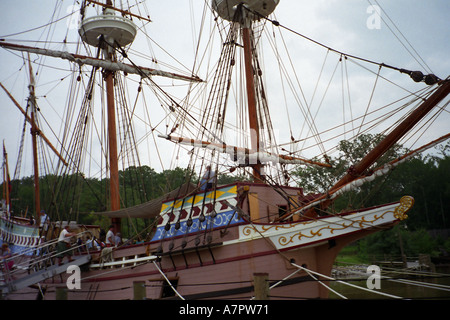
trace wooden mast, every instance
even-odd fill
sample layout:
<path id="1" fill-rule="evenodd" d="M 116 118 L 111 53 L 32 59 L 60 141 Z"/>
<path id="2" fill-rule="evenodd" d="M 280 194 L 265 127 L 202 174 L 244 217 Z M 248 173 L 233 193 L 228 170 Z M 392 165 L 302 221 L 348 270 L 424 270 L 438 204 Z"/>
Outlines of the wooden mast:
<path id="1" fill-rule="evenodd" d="M 104 79 L 106 86 L 107 109 L 108 131 L 108 139 L 109 161 L 110 183 L 109 181 L 110 191 L 110 207 L 111 211 L 116 211 L 120 209 L 119 177 L 118 168 L 117 136 L 116 129 L 115 105 L 114 88 L 114 72 L 106 69 Z M 121 218 L 112 218 L 111 222 L 114 227 L 114 233 L 121 232 Z M 114 54 L 111 46 L 107 45 L 104 51 L 107 60 L 112 61 L 114 60 Z M 112 6 L 112 0 L 106 0 L 106 6 Z"/>
<path id="2" fill-rule="evenodd" d="M 117 137 L 115 122 L 116 123 L 115 111 L 114 90 L 114 72 L 110 71 L 107 71 L 104 79 L 106 83 L 107 107 L 108 131 L 109 162 L 110 182 L 110 208 L 112 212 L 120 209 L 119 181 L 118 166 Z M 120 219 L 113 218 L 112 223 L 114 226 L 115 232 L 120 232 L 121 227 L 121 223 Z"/>
<path id="3" fill-rule="evenodd" d="M 35 206 L 35 215 L 37 219 L 36 221 L 39 226 L 40 224 L 40 197 L 39 174 L 37 148 L 37 139 L 38 131 L 36 123 L 36 118 L 35 114 L 36 110 L 36 101 L 34 88 L 35 84 L 29 55 L 28 53 L 29 72 L 30 80 L 29 91 L 29 95 L 28 102 L 31 109 L 31 124 L 32 146 L 33 160 L 34 174 L 34 178 L 35 200 L 34 198 Z"/>
<path id="4" fill-rule="evenodd" d="M 2 167 L 3 169 L 3 195 L 6 202 L 6 213 L 8 217 L 10 213 L 11 204 L 10 195 L 10 187 L 9 170 L 7 154 L 4 140 L 3 142 L 3 157 L 4 162 Z"/>
<path id="5" fill-rule="evenodd" d="M 253 152 L 258 152 L 260 149 L 260 134 L 256 102 L 256 98 L 254 78 L 254 70 L 252 61 L 253 59 L 253 50 L 251 38 L 251 19 L 247 16 L 247 12 L 242 6 L 241 11 L 243 20 L 242 33 L 244 52 L 245 71 L 247 95 L 248 111 L 251 140 L 251 148 Z M 261 163 L 258 158 L 257 162 L 251 164 L 253 171 L 253 177 L 255 182 L 263 182 L 263 176 L 261 171 L 262 167 Z"/>

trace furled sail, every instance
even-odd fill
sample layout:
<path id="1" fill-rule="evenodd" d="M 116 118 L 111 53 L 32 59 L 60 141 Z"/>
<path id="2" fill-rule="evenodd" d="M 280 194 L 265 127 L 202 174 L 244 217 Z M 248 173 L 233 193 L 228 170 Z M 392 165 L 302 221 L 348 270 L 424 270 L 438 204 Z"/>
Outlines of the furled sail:
<path id="1" fill-rule="evenodd" d="M 134 206 L 114 211 L 98 212 L 93 214 L 106 216 L 110 218 L 154 218 L 160 214 L 161 208 L 163 202 L 176 197 L 180 197 L 185 196 L 194 191 L 197 188 L 191 183 L 185 183 L 180 187 L 162 196 L 144 203 Z"/>

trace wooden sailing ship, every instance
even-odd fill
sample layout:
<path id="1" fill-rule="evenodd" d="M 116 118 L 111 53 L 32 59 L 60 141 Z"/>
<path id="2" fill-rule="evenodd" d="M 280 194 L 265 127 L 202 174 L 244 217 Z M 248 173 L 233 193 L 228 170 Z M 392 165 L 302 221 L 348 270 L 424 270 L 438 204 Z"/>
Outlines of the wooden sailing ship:
<path id="1" fill-rule="evenodd" d="M 119 81 L 116 75 L 120 72 L 134 74 L 153 83 L 152 77 L 161 76 L 193 83 L 203 82 L 200 78 L 143 67 L 118 61 L 117 54 L 127 55 L 123 49 L 132 43 L 138 29 L 127 16 L 131 12 L 118 10 L 109 0 L 100 15 L 82 19 L 79 33 L 84 42 L 102 54 L 104 59 L 58 51 L 1 42 L 3 48 L 57 57 L 102 70 L 107 114 L 109 186 L 110 199 L 108 212 L 99 213 L 110 217 L 116 233 L 121 231 L 121 218 L 138 217 L 155 218 L 155 226 L 147 242 L 87 252 L 92 259 L 82 267 L 81 288 L 69 291 L 70 299 L 131 299 L 133 295 L 133 282 L 143 284 L 146 289 L 145 296 L 150 299 L 223 299 L 252 298 L 254 289 L 252 283 L 254 275 L 264 273 L 274 280 L 270 284 L 270 299 L 307 299 L 328 297 L 329 288 L 318 280 L 329 276 L 336 257 L 343 247 L 374 232 L 390 228 L 405 219 L 414 202 L 412 197 L 406 196 L 392 203 L 336 213 L 328 211 L 335 199 L 344 192 L 357 187 L 394 166 L 404 159 L 398 159 L 373 172 L 373 164 L 449 94 L 450 82 L 431 75 L 419 78 L 437 87 L 374 148 L 324 193 L 311 195 L 305 193 L 301 187 L 275 183 L 270 175 L 269 165 L 274 165 L 279 174 L 286 165 L 302 164 L 329 167 L 327 161 L 310 160 L 290 154 L 284 155 L 268 150 L 263 133 L 268 118 L 266 94 L 260 78 L 260 68 L 254 26 L 261 22 L 271 21 L 275 26 L 280 23 L 268 18 L 278 5 L 278 1 L 215 1 L 211 5 L 216 17 L 229 25 L 227 38 L 223 43 L 221 59 L 217 65 L 217 77 L 211 80 L 213 88 L 207 101 L 202 122 L 193 121 L 202 132 L 194 138 L 177 135 L 178 125 L 159 135 L 166 142 L 189 146 L 212 154 L 209 160 L 217 173 L 220 154 L 227 154 L 236 164 L 231 169 L 251 170 L 251 180 L 218 185 L 216 180 L 206 188 L 190 180 L 167 195 L 133 207 L 121 208 L 119 185 L 119 156 L 116 126 L 116 98 L 115 86 Z M 212 125 L 223 128 L 227 98 L 231 69 L 236 63 L 236 50 L 242 50 L 246 115 L 249 131 L 247 147 L 229 145 L 214 129 Z M 69 275 L 61 275 L 40 281 L 40 286 L 45 287 L 44 299 L 53 299 L 57 287 L 65 285 Z M 32 298 L 40 293 L 29 287 L 9 292 L 8 298 Z M 167 94 L 170 112 L 176 111 L 186 118 L 190 116 L 184 107 Z M 215 105 L 219 108 L 216 114 L 206 115 Z M 402 69 L 403 73 L 412 73 Z"/>

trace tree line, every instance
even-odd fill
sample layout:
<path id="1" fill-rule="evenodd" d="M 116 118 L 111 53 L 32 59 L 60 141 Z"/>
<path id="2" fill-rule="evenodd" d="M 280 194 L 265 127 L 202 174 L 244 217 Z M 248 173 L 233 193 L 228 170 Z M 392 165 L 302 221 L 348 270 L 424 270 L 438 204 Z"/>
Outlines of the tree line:
<path id="1" fill-rule="evenodd" d="M 40 189 L 40 206 L 49 216 L 52 220 L 75 221 L 81 224 L 92 225 L 98 225 L 105 230 L 111 221 L 105 216 L 93 214 L 109 210 L 109 178 L 88 178 L 81 174 L 59 175 L 48 174 L 40 177 L 39 181 Z M 146 165 L 137 167 L 133 166 L 119 172 L 120 194 L 121 207 L 131 207 L 159 197 L 179 187 L 185 183 L 198 183 L 198 176 L 192 171 L 188 169 L 178 168 L 158 172 Z M 34 177 L 30 176 L 10 181 L 12 202 L 11 209 L 14 215 L 26 218 L 36 217 L 34 205 Z M 151 225 L 152 220 L 146 219 L 133 219 L 133 221 L 123 221 L 123 235 L 130 237 L 139 230 Z M 226 184 L 245 179 L 245 177 L 230 176 L 223 174 L 218 175 L 218 184 Z"/>
<path id="2" fill-rule="evenodd" d="M 91 213 L 107 211 L 109 201 L 109 178 L 88 178 L 81 174 L 57 175 L 48 174 L 39 178 L 41 209 L 45 210 L 53 220 L 75 220 L 82 224 L 99 225 L 104 228 L 109 224 L 108 220 Z M 166 170 L 159 173 L 147 166 L 131 167 L 119 172 L 121 207 L 128 207 L 136 205 L 158 197 L 184 183 L 187 175 L 187 169 L 177 168 L 173 170 Z M 35 216 L 34 201 L 34 178 L 31 176 L 11 181 L 11 196 L 12 200 L 11 209 L 15 215 L 26 217 Z"/>

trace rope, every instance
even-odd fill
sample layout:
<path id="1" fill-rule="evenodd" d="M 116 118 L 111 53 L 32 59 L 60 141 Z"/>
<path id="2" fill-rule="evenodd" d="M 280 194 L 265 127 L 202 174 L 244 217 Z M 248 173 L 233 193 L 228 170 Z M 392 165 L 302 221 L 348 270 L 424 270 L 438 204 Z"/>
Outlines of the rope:
<path id="1" fill-rule="evenodd" d="M 307 272 L 313 279 L 317 281 L 322 285 L 324 286 L 337 295 L 344 299 L 348 299 L 346 297 L 340 294 L 325 284 L 319 280 L 314 276 L 311 273 Z M 273 285 L 269 287 L 269 291 L 270 290 L 274 288 L 297 273 L 303 270 L 299 269 L 297 269 L 296 271 L 279 281 Z M 252 299 L 254 299 L 253 297 Z"/>
<path id="2" fill-rule="evenodd" d="M 244 6 L 245 9 L 260 17 L 262 19 L 264 19 L 279 27 L 284 29 L 301 37 L 320 46 L 336 53 L 347 58 L 351 58 L 362 61 L 368 63 L 377 65 L 381 67 L 384 67 L 398 71 L 402 73 L 407 73 L 412 77 L 416 75 L 417 73 L 421 74 L 421 72 L 417 72 L 407 70 L 389 65 L 364 58 L 346 53 L 328 46 L 320 42 L 306 36 L 294 30 L 283 25 L 278 21 L 269 18 L 249 9 Z M 419 80 L 420 81 L 424 80 L 422 75 Z"/>
<path id="3" fill-rule="evenodd" d="M 312 273 L 321 275 L 311 270 L 309 270 L 303 267 L 301 267 L 295 264 L 278 249 L 270 239 L 267 239 L 253 224 L 249 218 L 249 220 L 253 227 L 255 231 L 259 233 L 261 237 L 269 243 L 277 252 L 279 254 L 290 263 L 294 266 L 298 268 L 298 270 L 292 273 L 286 277 L 276 283 L 270 287 L 268 288 L 270 289 L 274 288 L 297 273 L 302 270 L 307 272 L 313 279 L 317 281 L 322 285 L 324 286 L 337 295 L 344 299 L 346 299 L 346 297 L 345 297 L 334 290 L 322 282 L 312 275 Z M 245 215 L 245 213 L 241 210 L 240 209 L 241 214 Z M 332 278 L 324 276 L 323 277 L 332 279 Z M 348 283 L 343 282 L 346 284 Z"/>
<path id="4" fill-rule="evenodd" d="M 428 69 L 429 72 L 432 72 L 431 68 L 429 67 L 425 61 L 414 48 L 411 43 L 407 40 L 405 36 L 399 29 L 394 22 L 388 15 L 386 11 L 380 5 L 377 0 L 374 0 L 374 1 L 382 11 L 383 15 L 380 15 L 382 20 L 386 25 L 391 32 L 414 59 L 420 65 L 425 69 L 429 68 Z M 394 32 L 387 22 L 383 17 L 384 14 L 388 19 L 410 47 L 415 54 L 417 55 L 418 59 L 413 55 L 413 54 L 401 40 Z M 367 0 L 369 4 L 373 6 L 370 0 Z M 421 61 L 417 60 L 420 59 Z"/>
<path id="5" fill-rule="evenodd" d="M 305 271 L 309 274 L 310 273 L 317 275 L 324 278 L 328 280 L 336 281 L 336 282 L 362 290 L 381 295 L 391 298 L 398 299 L 402 299 L 404 298 L 398 296 L 392 295 L 386 293 L 375 291 L 367 288 L 361 287 L 350 283 L 344 282 L 346 281 L 337 280 L 333 278 L 308 269 L 291 262 L 291 266 L 292 265 L 300 269 Z"/>
<path id="6" fill-rule="evenodd" d="M 445 291 L 450 291 L 450 286 L 446 285 L 437 284 L 431 283 L 427 283 L 419 281 L 409 280 L 403 279 L 399 280 L 395 279 L 390 279 L 388 278 L 389 281 L 396 282 L 404 284 L 411 285 L 419 286 L 424 288 L 428 288 Z"/>
<path id="7" fill-rule="evenodd" d="M 402 279 L 394 278 L 387 276 L 381 276 L 381 279 L 408 285 L 412 285 L 421 287 L 445 291 L 450 291 L 450 285 L 439 284 L 423 282 L 424 281 L 418 281 L 407 279 Z M 406 270 L 396 272 L 394 271 L 388 271 L 391 273 L 399 273 L 403 275 L 421 276 L 425 276 L 423 272 L 409 272 Z M 349 270 L 349 272 L 359 275 L 363 273 L 357 271 L 351 270 Z M 431 273 L 429 275 L 434 277 L 435 275 Z M 383 270 L 388 269 L 388 270 L 391 268 L 383 268 Z"/>
<path id="8" fill-rule="evenodd" d="M 153 263 L 157 269 L 167 282 L 173 291 L 183 300 L 185 300 L 185 298 L 181 296 L 178 292 L 172 285 L 168 278 L 166 276 L 158 266 L 154 260 Z"/>
<path id="9" fill-rule="evenodd" d="M 373 88 L 365 111 L 363 115 L 363 120 L 362 118 L 361 124 L 359 127 L 357 134 L 358 136 L 360 133 L 360 131 L 365 119 L 372 101 L 374 93 L 376 88 L 380 73 L 381 69 L 381 65 L 378 70 L 378 71 Z"/>
<path id="10" fill-rule="evenodd" d="M 39 29 L 44 28 L 53 24 L 57 23 L 57 22 L 65 19 L 73 14 L 73 12 L 70 13 L 60 18 L 38 27 L 33 28 L 23 31 L 5 35 L 0 36 L 1 38 L 5 38 L 8 37 L 22 34 L 34 31 Z"/>
<path id="11" fill-rule="evenodd" d="M 340 294 L 336 291 L 321 281 L 307 270 L 305 268 L 305 270 L 308 274 L 310 276 L 319 283 L 330 291 L 334 293 L 340 297 L 344 299 L 349 299 L 343 295 Z M 299 270 L 301 270 L 300 268 Z"/>

